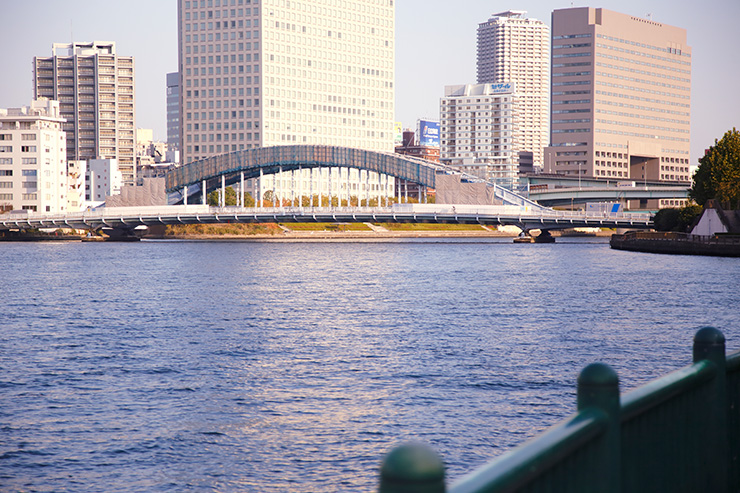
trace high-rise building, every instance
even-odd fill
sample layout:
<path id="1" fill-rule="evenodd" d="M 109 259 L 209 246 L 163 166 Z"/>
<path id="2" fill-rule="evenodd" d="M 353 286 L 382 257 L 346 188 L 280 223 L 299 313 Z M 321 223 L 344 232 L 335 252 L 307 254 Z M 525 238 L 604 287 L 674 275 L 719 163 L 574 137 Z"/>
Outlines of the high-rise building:
<path id="1" fill-rule="evenodd" d="M 64 126 L 67 136 L 67 156 L 68 160 L 116 159 L 125 183 L 135 183 L 134 136 L 135 123 L 134 102 L 134 61 L 132 56 L 117 56 L 114 42 L 96 42 L 91 43 L 53 44 L 51 57 L 34 57 L 34 92 L 36 98 L 45 97 L 60 101 L 61 116 L 67 120 Z"/>
<path id="2" fill-rule="evenodd" d="M 167 142 L 168 150 L 178 151 L 180 148 L 180 81 L 179 72 L 175 72 L 166 74 L 166 82 L 167 86 L 166 90 L 167 120 Z"/>
<path id="3" fill-rule="evenodd" d="M 27 107 L 0 110 L 0 207 L 14 209 L 58 213 L 67 212 L 67 194 L 68 188 L 67 175 L 66 140 L 62 127 L 64 120 L 61 116 L 59 102 L 43 98 L 34 101 Z"/>
<path id="4" fill-rule="evenodd" d="M 521 147 L 521 142 L 518 110 L 521 106 L 514 84 L 505 83 L 446 86 L 440 109 L 441 139 L 440 161 L 462 171 L 496 183 L 510 189 L 515 188 L 518 175 L 518 166 Z"/>
<path id="5" fill-rule="evenodd" d="M 333 145 L 392 152 L 394 145 L 394 31 L 395 15 L 393 0 L 315 0 L 308 2 L 287 2 L 283 0 L 178 0 L 179 41 L 181 154 L 183 163 L 214 155 L 255 147 L 302 144 Z"/>
<path id="6" fill-rule="evenodd" d="M 548 172 L 616 180 L 689 182 L 691 58 L 691 49 L 687 44 L 686 30 L 646 19 L 597 8 L 571 8 L 553 11 L 552 18 L 552 94 L 551 146 L 546 151 L 544 169 Z"/>
<path id="7" fill-rule="evenodd" d="M 521 140 L 521 151 L 532 153 L 533 164 L 541 165 L 543 161 L 543 150 L 549 143 L 549 110 L 550 78 L 549 55 L 550 33 L 548 26 L 544 22 L 526 17 L 526 11 L 506 11 L 494 15 L 486 22 L 479 24 L 477 36 L 477 80 L 478 84 L 489 83 L 512 83 L 516 85 L 519 108 L 519 133 Z"/>

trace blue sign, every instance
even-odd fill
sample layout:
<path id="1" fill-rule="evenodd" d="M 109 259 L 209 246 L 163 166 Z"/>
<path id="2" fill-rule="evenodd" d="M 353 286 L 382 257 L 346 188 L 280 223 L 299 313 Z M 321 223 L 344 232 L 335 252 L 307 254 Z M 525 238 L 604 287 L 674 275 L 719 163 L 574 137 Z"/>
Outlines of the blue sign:
<path id="1" fill-rule="evenodd" d="M 512 84 L 510 83 L 497 83 L 491 85 L 491 89 L 493 94 L 498 93 L 504 93 L 511 92 L 512 90 Z"/>
<path id="2" fill-rule="evenodd" d="M 439 122 L 435 122 L 426 120 L 419 120 L 419 144 L 422 146 L 440 146 L 440 135 Z"/>

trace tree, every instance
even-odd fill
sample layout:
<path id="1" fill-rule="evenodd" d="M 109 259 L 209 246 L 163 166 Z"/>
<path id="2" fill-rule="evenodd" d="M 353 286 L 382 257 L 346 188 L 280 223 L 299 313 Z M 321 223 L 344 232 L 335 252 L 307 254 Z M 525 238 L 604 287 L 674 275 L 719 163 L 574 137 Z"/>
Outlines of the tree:
<path id="1" fill-rule="evenodd" d="M 225 206 L 235 206 L 237 203 L 237 195 L 235 191 L 232 187 L 226 187 L 225 192 Z M 220 197 L 221 189 L 218 189 L 208 194 L 207 199 L 208 204 L 212 206 L 218 206 L 220 205 L 219 201 Z"/>
<path id="2" fill-rule="evenodd" d="M 694 183 L 688 195 L 696 202 L 701 205 L 705 204 L 708 199 L 717 199 L 725 209 L 734 209 L 740 207 L 740 132 L 734 128 L 724 135 L 719 141 L 715 140 L 715 144 L 709 150 L 699 161 L 700 165 L 694 175 Z"/>
<path id="3" fill-rule="evenodd" d="M 695 204 L 690 204 L 680 208 L 668 208 L 659 210 L 654 217 L 654 226 L 657 231 L 665 231 L 688 232 L 688 230 L 702 211 L 702 207 Z"/>

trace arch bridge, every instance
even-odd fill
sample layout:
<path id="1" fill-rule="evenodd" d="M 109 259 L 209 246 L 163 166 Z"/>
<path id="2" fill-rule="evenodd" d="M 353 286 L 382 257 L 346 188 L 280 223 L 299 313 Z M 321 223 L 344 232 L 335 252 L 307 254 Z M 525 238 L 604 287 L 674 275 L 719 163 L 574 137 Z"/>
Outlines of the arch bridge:
<path id="1" fill-rule="evenodd" d="M 317 168 L 346 168 L 373 172 L 424 187 L 437 188 L 437 175 L 459 174 L 463 182 L 484 183 L 494 188 L 494 196 L 505 205 L 525 206 L 537 210 L 546 210 L 542 206 L 494 183 L 452 169 L 441 164 L 405 155 L 334 146 L 296 145 L 253 148 L 210 157 L 176 168 L 168 172 L 165 178 L 167 193 L 181 192 L 184 197 L 190 195 L 189 190 L 195 188 L 203 201 L 208 192 L 246 180 L 281 172 Z M 204 195 L 199 190 L 206 190 Z"/>

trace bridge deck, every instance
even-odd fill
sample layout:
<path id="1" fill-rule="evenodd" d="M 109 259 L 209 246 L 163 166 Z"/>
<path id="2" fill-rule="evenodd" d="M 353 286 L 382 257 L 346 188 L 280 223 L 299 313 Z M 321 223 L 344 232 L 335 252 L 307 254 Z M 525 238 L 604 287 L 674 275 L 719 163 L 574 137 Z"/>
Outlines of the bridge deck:
<path id="1" fill-rule="evenodd" d="M 0 230 L 40 228 L 67 228 L 91 230 L 105 228 L 124 229 L 163 224 L 233 223 L 302 222 L 404 222 L 443 223 L 497 225 L 515 225 L 524 230 L 535 229 L 562 229 L 578 227 L 632 228 L 643 229 L 653 227 L 650 214 L 634 213 L 592 213 L 531 209 L 526 207 L 506 206 L 445 205 L 423 204 L 402 204 L 387 208 L 342 207 L 330 208 L 242 208 L 232 207 L 218 208 L 198 205 L 178 206 L 105 208 L 73 214 L 57 215 L 32 213 L 26 214 L 7 214 L 0 216 Z"/>

